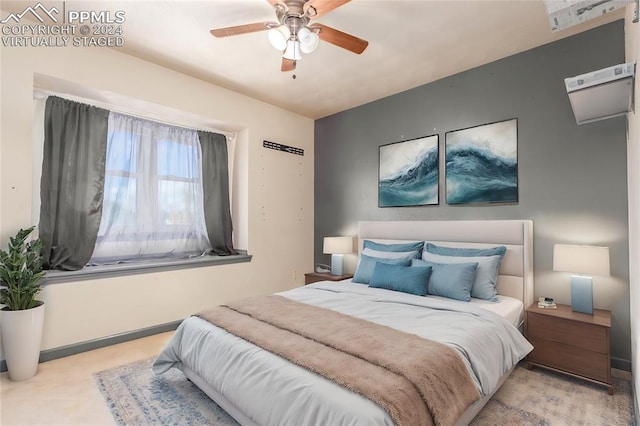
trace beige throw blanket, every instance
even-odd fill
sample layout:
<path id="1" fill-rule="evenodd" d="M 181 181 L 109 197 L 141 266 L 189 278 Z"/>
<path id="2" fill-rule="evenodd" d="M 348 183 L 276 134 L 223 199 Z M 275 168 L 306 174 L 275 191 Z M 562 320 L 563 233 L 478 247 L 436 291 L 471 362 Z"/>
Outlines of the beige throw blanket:
<path id="1" fill-rule="evenodd" d="M 200 313 L 198 316 L 225 330 L 372 400 L 386 410 L 397 425 L 453 425 L 467 407 L 480 397 L 460 356 L 451 348 L 443 344 L 330 310 L 298 302 L 279 296 L 265 296 L 246 299 Z"/>

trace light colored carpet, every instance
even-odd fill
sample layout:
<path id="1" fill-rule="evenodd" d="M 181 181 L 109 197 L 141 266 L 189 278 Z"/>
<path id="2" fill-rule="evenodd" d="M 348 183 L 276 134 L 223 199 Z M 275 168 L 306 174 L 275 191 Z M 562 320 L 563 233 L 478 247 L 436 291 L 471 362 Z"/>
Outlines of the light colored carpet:
<path id="1" fill-rule="evenodd" d="M 631 386 L 628 380 L 614 378 L 615 393 L 611 397 L 603 387 L 542 369 L 528 370 L 519 366 L 492 399 L 472 422 L 473 426 L 540 425 L 631 425 L 633 417 L 632 408 Z M 118 425 L 212 425 L 219 426 L 238 425 L 233 419 L 187 379 L 180 371 L 173 369 L 161 376 L 154 376 L 151 370 L 152 358 L 95 373 L 94 377 Z"/>

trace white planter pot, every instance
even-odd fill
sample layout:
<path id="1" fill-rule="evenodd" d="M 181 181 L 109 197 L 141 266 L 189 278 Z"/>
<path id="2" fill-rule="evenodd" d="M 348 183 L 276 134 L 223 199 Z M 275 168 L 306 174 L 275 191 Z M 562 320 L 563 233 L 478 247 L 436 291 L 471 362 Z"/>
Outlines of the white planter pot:
<path id="1" fill-rule="evenodd" d="M 2 335 L 2 343 L 6 360 L 9 378 L 14 381 L 22 381 L 33 377 L 37 372 L 38 367 L 44 318 L 44 303 L 41 302 L 40 306 L 31 309 L 15 311 L 0 310 L 0 331 Z"/>

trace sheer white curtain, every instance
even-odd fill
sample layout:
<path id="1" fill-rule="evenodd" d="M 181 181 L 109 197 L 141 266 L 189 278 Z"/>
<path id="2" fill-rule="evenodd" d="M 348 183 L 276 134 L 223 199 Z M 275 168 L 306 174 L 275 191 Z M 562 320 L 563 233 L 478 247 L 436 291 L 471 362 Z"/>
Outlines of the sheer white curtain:
<path id="1" fill-rule="evenodd" d="M 117 113 L 110 112 L 109 123 L 103 209 L 97 244 L 89 264 L 98 264 L 131 259 L 166 257 L 185 257 L 202 254 L 210 249 L 205 223 L 203 206 L 202 155 L 197 131 L 159 123 Z"/>

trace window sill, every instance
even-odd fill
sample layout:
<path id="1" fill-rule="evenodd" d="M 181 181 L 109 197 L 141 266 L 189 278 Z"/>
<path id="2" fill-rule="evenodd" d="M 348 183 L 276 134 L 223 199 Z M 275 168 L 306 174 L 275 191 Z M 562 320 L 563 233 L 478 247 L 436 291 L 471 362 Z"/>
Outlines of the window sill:
<path id="1" fill-rule="evenodd" d="M 189 259 L 171 260 L 160 260 L 156 262 L 109 265 L 87 267 L 81 270 L 75 271 L 63 271 L 55 270 L 47 271 L 42 284 L 46 285 L 79 281 L 117 277 L 148 273 L 161 272 L 175 270 L 240 263 L 250 262 L 253 256 L 242 250 L 237 250 L 240 254 L 228 256 L 208 256 Z"/>

